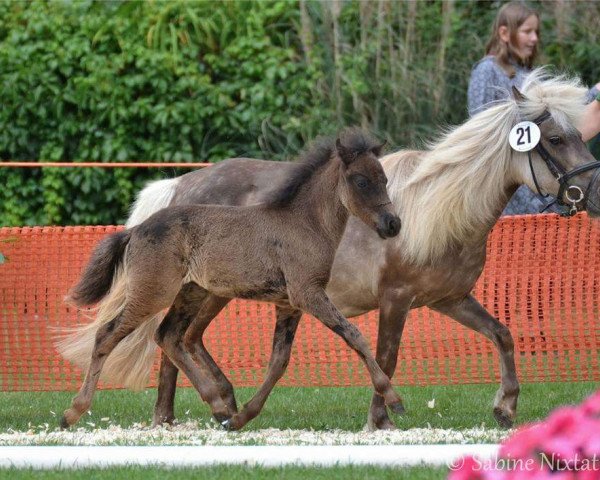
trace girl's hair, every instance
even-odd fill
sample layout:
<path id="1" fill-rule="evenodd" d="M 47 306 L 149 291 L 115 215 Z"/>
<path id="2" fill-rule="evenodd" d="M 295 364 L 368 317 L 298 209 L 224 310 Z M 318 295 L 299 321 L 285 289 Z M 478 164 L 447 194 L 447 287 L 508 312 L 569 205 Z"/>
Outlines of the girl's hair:
<path id="1" fill-rule="evenodd" d="M 518 28 L 532 15 L 539 19 L 538 13 L 521 2 L 511 2 L 504 5 L 499 11 L 492 27 L 492 33 L 489 41 L 486 47 L 486 55 L 493 55 L 498 63 L 506 72 L 511 78 L 516 74 L 515 69 L 511 62 L 511 60 L 516 62 L 528 68 L 532 68 L 533 63 L 538 53 L 536 44 L 530 57 L 526 59 L 521 59 L 515 50 Z M 499 28 L 503 26 L 507 27 L 510 37 L 508 44 L 502 41 L 499 34 Z M 539 39 L 539 27 L 537 33 Z"/>

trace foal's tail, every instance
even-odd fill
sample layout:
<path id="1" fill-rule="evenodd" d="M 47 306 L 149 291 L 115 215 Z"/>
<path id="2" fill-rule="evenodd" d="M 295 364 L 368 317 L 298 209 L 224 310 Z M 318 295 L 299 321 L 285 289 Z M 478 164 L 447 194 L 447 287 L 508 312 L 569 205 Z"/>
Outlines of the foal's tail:
<path id="1" fill-rule="evenodd" d="M 117 277 L 116 273 L 122 263 L 125 249 L 130 239 L 131 233 L 130 229 L 113 234 L 101 241 L 99 245 L 94 249 L 91 259 L 86 266 L 82 275 L 78 283 L 72 288 L 67 297 L 67 301 L 74 304 L 79 307 L 90 306 L 102 300 L 109 292 L 113 283 L 113 279 Z"/>
<path id="2" fill-rule="evenodd" d="M 105 263 L 106 274 L 101 282 L 97 280 L 101 274 L 93 282 L 86 282 L 86 273 L 93 268 L 92 264 L 97 252 L 84 272 L 83 277 L 70 293 L 70 299 L 78 306 L 93 304 L 100 300 L 94 322 L 69 329 L 62 329 L 62 338 L 57 343 L 57 348 L 64 357 L 84 369 L 88 367 L 94 345 L 97 330 L 121 313 L 126 299 L 126 263 L 113 260 Z M 152 338 L 162 319 L 163 315 L 159 314 L 141 325 L 118 344 L 108 357 L 102 371 L 101 378 L 137 391 L 146 387 L 155 356 L 157 346 Z M 141 191 L 134 205 L 126 225 L 128 229 L 140 223 L 157 211 L 168 206 L 173 196 L 177 179 L 152 182 Z M 105 251 L 118 251 L 121 240 L 125 240 L 125 235 L 120 239 L 106 240 Z M 126 230 L 120 233 L 128 236 L 130 231 Z M 96 250 L 100 250 L 102 243 Z"/>

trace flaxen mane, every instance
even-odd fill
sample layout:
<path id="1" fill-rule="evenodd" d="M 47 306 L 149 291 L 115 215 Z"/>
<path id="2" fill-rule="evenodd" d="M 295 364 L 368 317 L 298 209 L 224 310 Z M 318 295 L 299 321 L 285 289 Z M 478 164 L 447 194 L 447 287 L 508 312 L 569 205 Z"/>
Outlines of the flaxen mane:
<path id="1" fill-rule="evenodd" d="M 509 131 L 520 120 L 533 120 L 547 110 L 563 129 L 572 130 L 577 126 L 584 108 L 585 90 L 578 81 L 563 77 L 549 78 L 543 69 L 537 69 L 527 79 L 521 91 L 527 99 L 519 104 L 511 98 L 478 114 L 460 126 L 444 134 L 442 138 L 421 152 L 400 151 L 384 157 L 382 162 L 389 180 L 388 186 L 392 200 L 403 223 L 400 235 L 406 258 L 416 264 L 434 263 L 455 244 L 468 244 L 475 232 L 479 232 L 499 214 L 498 207 L 504 199 L 504 183 L 513 154 L 508 142 Z"/>

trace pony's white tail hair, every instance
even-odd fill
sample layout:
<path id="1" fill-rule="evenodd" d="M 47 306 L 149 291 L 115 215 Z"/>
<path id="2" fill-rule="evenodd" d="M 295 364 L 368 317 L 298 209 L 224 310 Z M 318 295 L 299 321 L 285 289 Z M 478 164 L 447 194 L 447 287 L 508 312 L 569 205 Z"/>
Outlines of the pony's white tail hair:
<path id="1" fill-rule="evenodd" d="M 101 379 L 124 386 L 133 390 L 139 390 L 146 387 L 156 354 L 157 345 L 154 341 L 154 334 L 162 320 L 163 316 L 159 314 L 144 323 L 121 341 L 108 357 L 102 371 Z M 97 306 L 95 319 L 90 323 L 67 329 L 59 329 L 59 339 L 56 343 L 57 349 L 63 357 L 86 371 L 89 365 L 98 329 L 116 317 L 122 311 L 126 297 L 125 265 L 118 268 L 115 273 L 109 293 Z M 126 228 L 131 228 L 141 223 L 154 213 L 168 206 L 172 200 L 178 179 L 168 179 L 149 183 L 139 194 L 131 210 Z"/>

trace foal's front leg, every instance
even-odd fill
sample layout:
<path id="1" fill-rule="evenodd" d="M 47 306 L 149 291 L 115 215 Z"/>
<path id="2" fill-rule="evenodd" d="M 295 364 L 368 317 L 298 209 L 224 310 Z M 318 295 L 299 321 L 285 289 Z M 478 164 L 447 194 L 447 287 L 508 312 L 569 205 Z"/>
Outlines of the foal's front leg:
<path id="1" fill-rule="evenodd" d="M 501 385 L 496 395 L 494 403 L 494 415 L 499 425 L 509 429 L 513 424 L 516 415 L 518 398 L 520 389 L 516 373 L 514 357 L 514 343 L 510 330 L 495 318 L 471 295 L 467 296 L 457 302 L 435 305 L 430 307 L 446 315 L 467 327 L 484 335 L 494 343 L 498 350 L 500 357 Z"/>
<path id="2" fill-rule="evenodd" d="M 249 402 L 245 404 L 241 412 L 235 415 L 228 421 L 223 423 L 224 427 L 230 430 L 237 430 L 241 428 L 258 415 L 262 409 L 271 391 L 283 374 L 284 374 L 290 359 L 291 350 L 295 335 L 302 313 L 301 311 L 288 308 L 276 307 L 277 318 L 273 340 L 272 354 L 270 360 L 265 380 L 256 393 Z"/>
<path id="3" fill-rule="evenodd" d="M 389 378 L 382 370 L 371 353 L 368 343 L 357 327 L 347 320 L 329 299 L 324 289 L 308 288 L 306 289 L 299 289 L 293 293 L 290 289 L 290 300 L 293 305 L 314 316 L 343 339 L 357 353 L 368 369 L 375 392 L 383 397 L 385 405 L 389 407 L 395 413 L 403 413 L 404 409 L 401 398 L 393 389 Z"/>

